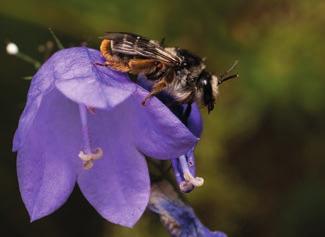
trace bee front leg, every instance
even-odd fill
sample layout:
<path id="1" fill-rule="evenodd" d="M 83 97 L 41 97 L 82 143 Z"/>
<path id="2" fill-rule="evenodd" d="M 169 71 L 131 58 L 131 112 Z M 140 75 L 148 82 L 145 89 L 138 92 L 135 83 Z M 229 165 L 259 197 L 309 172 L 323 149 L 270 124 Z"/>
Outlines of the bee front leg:
<path id="1" fill-rule="evenodd" d="M 98 66 L 106 66 L 106 64 L 104 63 L 95 62 L 94 64 L 93 62 L 93 65 Z"/>
<path id="2" fill-rule="evenodd" d="M 110 61 L 106 61 L 103 63 L 95 62 L 94 65 L 98 66 L 102 66 L 112 68 L 110 69 L 116 70 L 122 72 L 129 72 L 130 70 L 131 69 L 127 65 L 122 62 Z"/>
<path id="3" fill-rule="evenodd" d="M 167 81 L 166 83 L 165 79 L 163 79 L 159 81 L 154 84 L 151 91 L 145 98 L 142 102 L 142 104 L 144 107 L 147 101 L 148 100 L 152 97 L 156 95 L 162 91 L 167 85 Z"/>

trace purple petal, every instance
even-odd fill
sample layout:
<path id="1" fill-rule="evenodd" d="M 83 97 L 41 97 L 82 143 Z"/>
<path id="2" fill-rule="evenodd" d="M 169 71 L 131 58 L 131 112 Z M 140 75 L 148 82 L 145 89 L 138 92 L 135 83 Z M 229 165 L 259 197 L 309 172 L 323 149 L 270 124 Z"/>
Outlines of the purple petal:
<path id="1" fill-rule="evenodd" d="M 198 137 L 202 136 L 201 135 L 203 126 L 201 114 L 197 104 L 193 103 L 192 106 L 190 115 L 187 122 L 187 126 L 193 134 L 194 134 Z M 185 182 L 182 169 L 178 158 L 176 158 L 172 160 L 172 165 L 174 173 L 176 180 L 179 185 L 182 192 L 190 192 L 194 189 L 193 185 L 187 182 Z M 188 163 L 189 169 L 191 173 L 195 178 L 196 175 L 196 171 L 195 158 L 194 154 L 195 146 L 186 152 L 186 159 Z M 183 105 L 180 112 L 179 108 L 173 108 L 173 112 L 180 116 L 183 114 L 186 109 L 187 105 Z"/>
<path id="2" fill-rule="evenodd" d="M 88 200 L 103 217 L 112 222 L 126 226 L 132 226 L 141 216 L 147 205 L 149 194 L 149 180 L 147 167 L 142 153 L 153 156 L 155 158 L 159 157 L 166 158 L 188 151 L 191 146 L 196 143 L 197 139 L 180 121 L 175 115 L 156 98 L 152 98 L 145 107 L 140 104 L 148 92 L 139 87 L 136 93 L 118 106 L 108 111 L 99 110 L 93 115 L 89 115 L 88 121 L 93 148 L 99 147 L 103 149 L 105 155 L 102 159 L 95 162 L 93 168 L 80 174 L 78 182 L 83 193 Z"/>
<path id="3" fill-rule="evenodd" d="M 142 214 L 148 202 L 149 188 L 148 172 L 143 154 L 161 159 L 169 159 L 186 153 L 198 140 L 172 112 L 156 98 L 152 98 L 144 108 L 141 104 L 148 92 L 129 80 L 125 75 L 111 70 L 105 67 L 93 66 L 97 62 L 102 62 L 98 51 L 81 48 L 73 48 L 60 51 L 50 58 L 42 67 L 33 80 L 29 93 L 28 101 L 15 136 L 14 148 L 18 150 L 18 167 L 19 184 L 24 202 L 33 221 L 51 213 L 64 203 L 73 189 L 77 174 L 81 167 L 82 162 L 78 159 L 78 153 L 83 147 L 81 140 L 81 129 L 78 106 L 75 102 L 82 103 L 90 107 L 105 108 L 105 110 L 97 110 L 95 115 L 89 119 L 89 126 L 92 133 L 93 145 L 102 147 L 104 151 L 104 159 L 97 161 L 92 170 L 80 172 L 79 184 L 84 194 L 99 213 L 112 222 L 127 226 L 132 226 Z"/>
<path id="4" fill-rule="evenodd" d="M 136 84 L 129 79 L 126 73 L 122 73 L 108 69 L 107 67 L 95 65 L 98 63 L 103 63 L 104 59 L 100 56 L 100 52 L 96 50 L 85 48 L 72 48 L 61 51 L 61 59 L 54 66 L 54 73 L 56 80 L 55 85 L 63 94 L 75 102 L 84 104 L 90 107 L 110 109 L 123 101 L 131 95 L 136 90 Z"/>
<path id="5" fill-rule="evenodd" d="M 35 120 L 26 136 L 26 140 L 18 151 L 17 169 L 20 189 L 23 200 L 30 215 L 32 221 L 50 214 L 60 207 L 66 201 L 73 189 L 77 176 L 76 163 L 80 145 L 80 124 L 78 121 L 78 113 L 77 106 L 66 98 L 56 90 L 52 90 L 43 100 Z"/>
<path id="6" fill-rule="evenodd" d="M 136 133 L 141 139 L 134 138 L 136 145 L 141 152 L 150 157 L 158 159 L 172 159 L 185 153 L 198 142 L 199 139 L 193 134 L 189 130 L 165 105 L 156 98 L 151 98 L 143 107 L 141 103 L 149 92 L 139 87 L 133 97 L 132 115 L 137 115 L 136 119 L 130 118 L 133 122 Z"/>
<path id="7" fill-rule="evenodd" d="M 103 59 L 100 55 L 99 51 L 82 47 L 65 49 L 57 52 L 46 61 L 34 76 L 29 90 L 27 103 L 19 122 L 19 126 L 15 134 L 13 145 L 13 150 L 17 151 L 25 141 L 25 137 L 36 115 L 42 100 L 43 96 L 50 92 L 56 86 L 67 97 L 78 103 L 82 103 L 90 107 L 105 108 L 112 108 L 126 99 L 135 91 L 136 87 L 135 83 L 131 82 L 126 74 L 111 70 L 106 67 L 100 66 L 95 66 L 96 63 L 102 63 Z"/>
<path id="8" fill-rule="evenodd" d="M 54 87 L 53 64 L 57 59 L 57 53 L 41 66 L 41 67 L 38 71 L 33 78 L 29 89 L 27 102 L 24 110 L 21 116 L 19 121 L 19 125 L 14 137 L 13 146 L 13 150 L 16 151 L 22 146 L 25 141 L 25 137 L 29 129 L 32 124 L 37 113 L 43 97 L 45 94 L 50 92 Z"/>
<path id="9" fill-rule="evenodd" d="M 192 133 L 196 136 L 200 138 L 202 133 L 203 127 L 203 123 L 202 118 L 199 107 L 198 107 L 196 103 L 193 103 L 192 106 L 191 113 L 188 120 L 187 126 Z M 190 171 L 193 176 L 195 177 L 196 175 L 196 169 L 194 152 L 195 150 L 195 146 L 186 153 L 186 157 L 188 162 Z"/>
<path id="10" fill-rule="evenodd" d="M 180 120 L 184 122 L 189 129 L 196 137 L 200 137 L 203 129 L 203 124 L 201 115 L 200 110 L 197 104 L 192 102 L 191 107 L 191 112 L 189 117 L 187 121 L 183 121 L 183 116 L 184 116 L 185 111 L 187 108 L 188 104 L 181 104 L 175 103 L 175 101 L 171 96 L 164 92 L 161 93 L 156 96 L 160 99 L 158 100 L 162 101 L 179 119 Z M 137 80 L 137 83 L 146 90 L 151 90 L 153 83 L 153 82 L 148 80 L 144 77 L 143 76 L 139 76 Z"/>
<path id="11" fill-rule="evenodd" d="M 129 126 L 128 120 L 137 119 L 135 113 L 133 119 L 129 110 L 132 106 L 132 99 L 109 111 L 103 111 L 97 110 L 95 114 L 88 117 L 91 137 L 93 147 L 99 147 L 103 149 L 104 154 L 102 159 L 94 162 L 94 166 L 89 170 L 84 170 L 80 175 L 78 181 L 81 191 L 87 199 L 104 218 L 111 222 L 129 227 L 133 226 L 143 213 L 148 203 L 150 188 L 150 184 L 147 165 L 143 155 L 132 144 L 132 140 L 129 139 L 136 134 L 132 134 L 132 127 Z"/>
<path id="12" fill-rule="evenodd" d="M 189 129 L 195 136 L 200 137 L 203 129 L 203 125 L 201 113 L 199 108 L 197 104 L 195 103 L 193 103 L 191 113 L 189 117 L 187 126 Z"/>

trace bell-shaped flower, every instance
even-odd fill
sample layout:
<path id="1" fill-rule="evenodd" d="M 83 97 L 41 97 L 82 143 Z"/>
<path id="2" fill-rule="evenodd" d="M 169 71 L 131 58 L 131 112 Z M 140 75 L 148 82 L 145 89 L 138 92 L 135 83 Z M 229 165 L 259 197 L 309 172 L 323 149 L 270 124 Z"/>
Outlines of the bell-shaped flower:
<path id="1" fill-rule="evenodd" d="M 196 177 L 196 167 L 194 153 L 195 146 L 193 146 L 188 152 L 171 161 L 175 177 L 177 182 L 178 182 L 179 188 L 182 192 L 188 192 L 192 191 L 195 187 L 203 185 L 204 180 L 200 177 Z M 200 137 L 202 132 L 202 120 L 201 115 L 199 109 L 196 104 L 192 104 L 191 107 L 190 112 L 187 113 L 188 107 L 182 106 L 182 114 L 185 114 L 185 119 L 187 119 L 183 122 L 188 128 L 196 137 Z M 174 111 L 176 109 L 170 108 Z M 179 113 L 174 113 L 177 115 Z M 188 113 L 190 114 L 186 115 Z"/>
<path id="2" fill-rule="evenodd" d="M 186 193 L 192 191 L 195 187 L 203 185 L 204 180 L 200 177 L 196 177 L 196 170 L 194 153 L 195 145 L 189 151 L 176 158 L 171 160 L 172 164 L 173 171 L 180 190 L 181 191 Z M 166 93 L 163 92 L 157 95 L 157 96 L 164 104 L 168 106 L 171 111 L 179 118 L 196 137 L 200 138 L 203 128 L 203 124 L 201 114 L 199 109 L 196 103 L 190 104 L 192 105 L 175 103 L 174 99 Z M 148 81 L 144 77 L 140 77 L 137 79 L 137 83 L 147 90 L 150 90 L 152 86 L 152 82 Z"/>
<path id="3" fill-rule="evenodd" d="M 18 153 L 17 168 L 20 191 L 24 202 L 32 221 L 43 217 L 52 213 L 65 203 L 77 183 L 85 197 L 101 216 L 111 222 L 126 226 L 133 226 L 143 213 L 148 203 L 150 191 L 150 183 L 145 156 L 157 159 L 173 159 L 188 153 L 198 141 L 198 135 L 190 131 L 175 114 L 157 98 L 150 99 L 144 107 L 141 103 L 149 92 L 130 80 L 126 74 L 111 70 L 97 64 L 104 63 L 99 51 L 82 47 L 62 50 L 56 53 L 47 61 L 41 67 L 33 78 L 29 91 L 26 106 L 20 119 L 14 140 L 14 150 Z"/>

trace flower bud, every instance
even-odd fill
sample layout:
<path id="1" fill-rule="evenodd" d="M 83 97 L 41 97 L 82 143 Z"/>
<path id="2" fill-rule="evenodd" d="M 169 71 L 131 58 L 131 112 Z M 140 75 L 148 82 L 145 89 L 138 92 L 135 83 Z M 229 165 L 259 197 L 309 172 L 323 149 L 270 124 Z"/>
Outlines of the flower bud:
<path id="1" fill-rule="evenodd" d="M 6 49 L 7 53 L 10 55 L 14 55 L 18 54 L 19 50 L 17 45 L 14 43 L 11 42 L 7 44 Z"/>

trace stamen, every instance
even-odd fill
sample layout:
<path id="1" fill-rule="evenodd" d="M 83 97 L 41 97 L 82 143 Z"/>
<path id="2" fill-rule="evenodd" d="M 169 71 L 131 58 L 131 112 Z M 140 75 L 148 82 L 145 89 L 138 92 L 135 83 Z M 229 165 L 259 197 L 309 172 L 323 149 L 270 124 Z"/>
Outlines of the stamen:
<path id="1" fill-rule="evenodd" d="M 186 181 L 193 185 L 197 187 L 200 186 L 202 186 L 204 182 L 204 179 L 200 177 L 193 177 L 189 169 L 189 166 L 185 155 L 183 155 L 178 158 L 180 162 L 181 167 L 183 172 L 183 176 L 185 180 Z"/>
<path id="2" fill-rule="evenodd" d="M 189 171 L 185 171 L 187 172 L 184 172 L 184 179 L 192 184 L 197 187 L 202 186 L 204 183 L 204 179 L 200 177 L 193 177 L 191 173 Z"/>
<path id="3" fill-rule="evenodd" d="M 175 177 L 177 182 L 179 185 L 180 191 L 187 193 L 193 190 L 194 188 L 194 186 L 189 182 L 185 180 L 184 181 L 182 169 L 179 164 L 179 159 L 177 158 L 172 160 L 172 165 L 174 172 Z"/>
<path id="4" fill-rule="evenodd" d="M 100 148 L 96 148 L 93 152 L 90 145 L 89 133 L 88 130 L 87 109 L 86 105 L 79 104 L 79 109 L 81 121 L 82 130 L 83 144 L 84 146 L 83 151 L 80 151 L 78 157 L 83 161 L 83 165 L 84 169 L 89 169 L 93 167 L 93 161 L 100 159 L 103 155 L 103 150 Z"/>
<path id="5" fill-rule="evenodd" d="M 78 156 L 83 162 L 83 166 L 85 169 L 89 169 L 92 168 L 93 164 L 93 161 L 97 160 L 102 158 L 103 154 L 103 150 L 100 148 L 96 148 L 94 152 L 92 153 L 87 153 L 89 154 L 82 152 L 84 151 L 80 151 Z"/>

